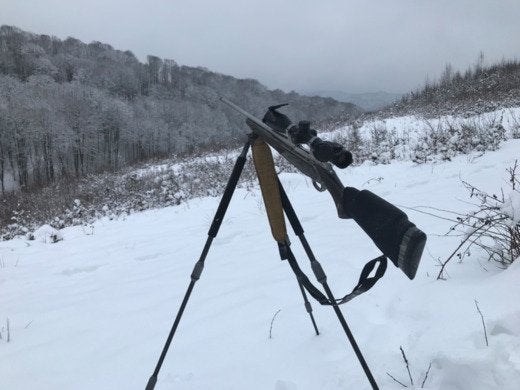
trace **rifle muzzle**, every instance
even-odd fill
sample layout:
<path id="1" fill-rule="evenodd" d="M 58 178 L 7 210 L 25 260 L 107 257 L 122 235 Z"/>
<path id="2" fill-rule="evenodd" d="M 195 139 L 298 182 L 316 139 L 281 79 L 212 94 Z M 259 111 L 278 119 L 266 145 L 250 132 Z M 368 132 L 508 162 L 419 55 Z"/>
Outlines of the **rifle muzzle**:
<path id="1" fill-rule="evenodd" d="M 373 241 L 378 248 L 399 268 L 412 280 L 415 276 L 426 241 L 426 234 L 409 221 L 407 215 L 398 208 L 368 190 L 360 191 L 352 187 L 346 187 L 343 193 L 344 210 L 365 232 Z"/>

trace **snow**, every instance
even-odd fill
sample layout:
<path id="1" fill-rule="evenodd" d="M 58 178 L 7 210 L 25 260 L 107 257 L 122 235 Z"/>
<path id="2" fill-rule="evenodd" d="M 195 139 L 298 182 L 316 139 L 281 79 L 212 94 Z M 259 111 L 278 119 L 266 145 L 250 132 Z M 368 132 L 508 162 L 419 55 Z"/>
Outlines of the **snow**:
<path id="1" fill-rule="evenodd" d="M 503 212 L 511 218 L 511 222 L 513 226 L 520 223 L 520 192 L 516 191 L 517 190 L 512 190 L 505 198 L 505 203 L 501 210 Z"/>
<path id="2" fill-rule="evenodd" d="M 0 389 L 143 389 L 156 363 L 188 283 L 194 263 L 198 259 L 218 203 L 218 198 L 197 198 L 175 207 L 146 211 L 115 220 L 101 219 L 90 228 L 71 227 L 60 230 L 64 240 L 54 243 L 19 238 L 0 243 L 0 331 L 4 337 L 9 318 L 11 340 L 0 339 Z M 461 390 L 518 389 L 520 381 L 520 308 L 516 297 L 520 296 L 520 260 L 504 271 L 475 254 L 469 258 L 448 264 L 449 280 L 436 281 L 437 259 L 446 258 L 460 239 L 443 235 L 452 223 L 408 208 L 422 205 L 465 212 L 472 209 L 461 178 L 490 193 L 505 186 L 506 170 L 519 156 L 520 140 L 506 141 L 500 151 L 454 157 L 451 162 L 417 165 L 403 160 L 387 165 L 364 164 L 338 172 L 344 184 L 367 189 L 402 207 L 416 224 L 430 236 L 417 276 L 412 282 L 390 263 L 386 276 L 371 290 L 341 308 L 381 389 L 402 389 L 386 372 L 408 385 L 408 376 L 398 347 L 406 351 L 416 388 L 420 387 L 429 363 L 433 363 L 424 389 Z M 258 189 L 238 189 L 208 256 L 202 277 L 197 283 L 159 377 L 156 389 L 279 390 L 311 390 L 369 389 L 369 384 L 331 308 L 312 303 L 321 336 L 315 336 L 289 265 L 279 260 L 277 248 L 271 236 Z M 306 231 L 307 238 L 328 275 L 332 289 L 340 297 L 354 286 L 365 262 L 379 254 L 375 246 L 352 221 L 339 220 L 329 194 L 316 192 L 303 175 L 286 173 L 280 177 Z M 314 281 L 301 247 L 291 231 L 292 246 L 301 265 Z M 490 345 L 486 346 L 480 317 L 474 305 L 476 299 L 484 316 Z M 280 309 L 272 328 L 272 339 L 268 338 L 272 316 Z"/>
<path id="3" fill-rule="evenodd" d="M 34 239 L 46 243 L 54 243 L 63 239 L 63 237 L 60 231 L 46 224 L 41 226 L 40 228 L 36 229 L 32 235 Z"/>
<path id="4" fill-rule="evenodd" d="M 426 119 L 420 116 L 413 115 L 399 116 L 373 120 L 364 122 L 359 130 L 362 135 L 368 135 L 371 129 L 379 127 L 384 127 L 391 131 L 394 130 L 398 136 L 409 136 L 411 140 L 415 140 L 425 129 L 451 126 L 456 127 L 465 124 L 476 124 L 485 126 L 493 123 L 502 125 L 507 131 L 509 137 L 520 126 L 520 107 L 512 107 L 510 108 L 502 108 L 492 111 L 464 118 L 459 116 L 447 115 L 436 118 Z M 320 133 L 325 139 L 338 132 L 347 132 L 348 126 L 326 133 Z M 458 139 L 455 139 L 451 142 L 456 143 Z"/>

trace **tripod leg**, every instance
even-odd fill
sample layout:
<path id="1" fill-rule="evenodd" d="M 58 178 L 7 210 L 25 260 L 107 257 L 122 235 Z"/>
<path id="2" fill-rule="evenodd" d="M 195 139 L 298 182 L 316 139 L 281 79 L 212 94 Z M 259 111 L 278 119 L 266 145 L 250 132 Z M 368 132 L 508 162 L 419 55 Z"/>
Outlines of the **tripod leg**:
<path id="1" fill-rule="evenodd" d="M 305 308 L 309 315 L 315 331 L 316 335 L 319 335 L 319 332 L 315 319 L 313 315 L 312 308 L 311 304 L 307 297 L 307 295 L 303 286 L 301 282 L 299 281 L 298 280 L 298 284 L 302 294 L 304 301 Z"/>
<path id="2" fill-rule="evenodd" d="M 304 301 L 304 305 L 307 312 L 308 313 L 315 331 L 316 335 L 320 334 L 314 317 L 311 303 L 308 299 L 307 294 L 301 281 L 297 275 L 297 281 Z M 279 243 L 280 256 L 282 261 L 287 259 L 290 257 L 294 259 L 294 256 L 287 241 Z"/>
<path id="3" fill-rule="evenodd" d="M 371 385 L 373 390 L 378 390 L 379 388 L 369 368 L 345 319 L 327 282 L 327 278 L 321 265 L 315 257 L 305 237 L 303 228 L 289 200 L 281 183 L 278 181 L 282 201 L 282 205 L 287 216 L 295 233 L 299 238 L 310 261 L 312 269 L 319 283 L 321 283 L 342 327 L 343 328 L 352 347 L 362 367 L 367 378 Z"/>
<path id="4" fill-rule="evenodd" d="M 193 289 L 195 284 L 200 277 L 204 267 L 205 260 L 213 240 L 217 234 L 243 169 L 246 160 L 246 156 L 250 146 L 251 141 L 248 139 L 244 146 L 242 151 L 236 161 L 231 175 L 229 179 L 208 233 L 208 237 L 199 259 L 195 265 L 191 275 L 191 280 L 173 324 L 156 366 L 154 371 L 147 384 L 146 390 L 153 390 L 157 381 L 158 375 L 180 321 Z"/>

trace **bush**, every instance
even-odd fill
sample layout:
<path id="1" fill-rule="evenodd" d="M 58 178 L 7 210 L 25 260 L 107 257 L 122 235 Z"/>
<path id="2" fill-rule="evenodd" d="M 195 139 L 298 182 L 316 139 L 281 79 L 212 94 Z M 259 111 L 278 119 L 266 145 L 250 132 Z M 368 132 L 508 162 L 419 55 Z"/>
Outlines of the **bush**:
<path id="1" fill-rule="evenodd" d="M 423 131 L 414 140 L 410 134 L 398 135 L 395 129 L 389 130 L 384 122 L 376 122 L 363 128 L 357 123 L 347 127 L 345 131 L 333 133 L 330 139 L 345 146 L 354 155 L 354 164 L 360 164 L 366 161 L 370 161 L 376 164 L 388 164 L 393 159 L 406 160 L 411 160 L 419 164 L 429 162 L 450 160 L 456 155 L 469 153 L 473 151 L 485 152 L 498 149 L 502 141 L 514 134 L 507 134 L 502 124 L 502 116 L 496 115 L 491 117 L 485 116 L 457 122 L 448 120 L 440 120 L 435 123 L 425 119 Z"/>
<path id="2" fill-rule="evenodd" d="M 416 143 L 412 145 L 413 161 L 417 163 L 422 163 L 439 159 L 444 160 L 451 160 L 451 158 L 459 154 L 465 154 L 475 151 L 493 151 L 498 149 L 502 141 L 506 139 L 506 132 L 502 124 L 502 118 L 495 116 L 488 119 L 480 120 L 476 119 L 455 123 L 447 121 L 443 122 L 439 121 L 435 127 L 431 122 L 426 120 L 426 128 L 423 134 Z"/>
<path id="3" fill-rule="evenodd" d="M 20 192 L 6 196 L 2 199 L 3 207 L 0 207 L 0 240 L 10 239 L 16 236 L 23 235 L 30 237 L 32 231 L 46 224 L 53 228 L 59 229 L 69 226 L 89 224 L 102 217 L 113 219 L 139 211 L 177 205 L 195 197 L 220 196 L 223 192 L 236 160 L 237 152 L 222 152 L 204 157 L 168 160 L 159 165 L 147 165 L 132 170 L 128 169 L 123 173 L 106 173 L 88 176 L 78 180 L 63 180 L 58 184 L 31 191 Z M 256 185 L 256 174 L 250 158 L 244 168 L 239 186 L 247 186 Z M 277 172 L 294 172 L 295 168 L 282 157 L 275 154 L 274 158 Z"/>
<path id="4" fill-rule="evenodd" d="M 466 257 L 471 255 L 473 247 L 479 248 L 485 252 L 489 261 L 493 261 L 503 268 L 507 267 L 520 257 L 520 177 L 518 171 L 518 161 L 515 161 L 515 166 L 508 168 L 509 180 L 509 191 L 500 190 L 500 195 L 487 193 L 464 181 L 463 183 L 470 193 L 470 198 L 478 200 L 477 209 L 465 214 L 454 213 L 457 223 L 450 228 L 449 234 L 462 236 L 461 242 L 442 264 L 437 279 L 446 279 L 446 266 L 451 259 L 456 257 L 461 261 Z"/>

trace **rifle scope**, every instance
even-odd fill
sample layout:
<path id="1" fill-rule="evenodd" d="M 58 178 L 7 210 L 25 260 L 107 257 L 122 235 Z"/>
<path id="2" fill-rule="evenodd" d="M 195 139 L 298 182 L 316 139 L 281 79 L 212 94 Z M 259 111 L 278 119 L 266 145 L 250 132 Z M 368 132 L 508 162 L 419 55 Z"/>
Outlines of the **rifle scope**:
<path id="1" fill-rule="evenodd" d="M 269 107 L 262 120 L 266 124 L 278 132 L 286 134 L 290 137 L 292 142 L 297 145 L 308 144 L 314 157 L 321 162 L 329 162 L 342 169 L 348 167 L 352 162 L 352 154 L 348 151 L 339 143 L 323 140 L 317 136 L 317 130 L 311 129 L 309 121 L 301 121 L 296 125 L 292 124 L 291 120 L 284 114 L 276 110 L 289 104 L 285 103 Z"/>
<path id="2" fill-rule="evenodd" d="M 323 140 L 317 136 L 316 130 L 310 128 L 310 121 L 300 121 L 298 125 L 293 125 L 288 129 L 288 133 L 294 143 L 299 144 L 305 143 L 309 145 L 314 156 L 318 160 L 322 162 L 329 162 L 342 169 L 347 167 L 353 162 L 352 154 L 339 143 Z"/>

